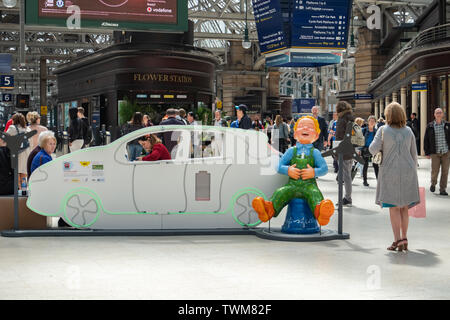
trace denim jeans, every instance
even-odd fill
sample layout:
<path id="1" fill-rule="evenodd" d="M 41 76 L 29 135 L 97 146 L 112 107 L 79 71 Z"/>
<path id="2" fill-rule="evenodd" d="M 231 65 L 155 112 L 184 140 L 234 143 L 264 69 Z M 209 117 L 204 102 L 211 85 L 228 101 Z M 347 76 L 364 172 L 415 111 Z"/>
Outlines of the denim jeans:
<path id="1" fill-rule="evenodd" d="M 129 154 L 129 161 L 135 161 L 137 157 L 139 157 L 141 154 L 143 149 L 141 145 L 139 144 L 131 144 L 128 146 Z"/>

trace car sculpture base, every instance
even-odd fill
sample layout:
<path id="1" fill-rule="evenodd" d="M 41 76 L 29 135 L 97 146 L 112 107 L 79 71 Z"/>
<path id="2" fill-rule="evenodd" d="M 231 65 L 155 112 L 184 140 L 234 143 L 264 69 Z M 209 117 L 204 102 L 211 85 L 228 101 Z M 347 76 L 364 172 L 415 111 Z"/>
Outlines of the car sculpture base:
<path id="1" fill-rule="evenodd" d="M 329 230 L 322 230 L 321 234 L 310 234 L 306 235 L 296 234 L 286 234 L 281 232 L 281 229 L 277 228 L 265 229 L 267 228 L 258 228 L 244 229 L 240 228 L 234 229 L 176 229 L 172 230 L 120 229 L 107 229 L 109 230 L 95 229 L 57 228 L 45 230 L 4 230 L 0 232 L 1 236 L 6 237 L 68 237 L 73 236 L 77 237 L 82 236 L 170 236 L 214 235 L 255 235 L 260 238 L 271 240 L 292 241 L 301 241 L 306 242 L 342 239 L 349 239 L 349 234 L 344 233 L 340 235 L 337 232 Z"/>
<path id="2" fill-rule="evenodd" d="M 339 234 L 338 232 L 333 230 L 323 229 L 320 232 L 312 234 L 288 234 L 281 231 L 281 228 L 270 228 L 272 229 L 264 228 L 259 228 L 254 232 L 257 237 L 269 240 L 285 241 L 298 242 L 314 242 L 319 241 L 338 240 L 349 239 L 350 235 L 346 233 Z"/>

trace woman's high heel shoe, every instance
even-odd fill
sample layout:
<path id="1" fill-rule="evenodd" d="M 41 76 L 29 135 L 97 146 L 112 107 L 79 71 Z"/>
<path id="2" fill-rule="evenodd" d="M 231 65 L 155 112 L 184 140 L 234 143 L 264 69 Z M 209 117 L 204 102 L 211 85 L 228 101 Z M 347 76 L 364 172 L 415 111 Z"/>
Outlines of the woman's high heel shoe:
<path id="1" fill-rule="evenodd" d="M 401 240 L 397 240 L 399 241 L 394 241 L 391 246 L 386 249 L 390 251 L 395 251 L 398 247 L 398 245 Z"/>
<path id="2" fill-rule="evenodd" d="M 405 239 L 401 239 L 400 242 L 404 250 L 407 251 L 408 249 L 408 241 L 406 237 Z"/>

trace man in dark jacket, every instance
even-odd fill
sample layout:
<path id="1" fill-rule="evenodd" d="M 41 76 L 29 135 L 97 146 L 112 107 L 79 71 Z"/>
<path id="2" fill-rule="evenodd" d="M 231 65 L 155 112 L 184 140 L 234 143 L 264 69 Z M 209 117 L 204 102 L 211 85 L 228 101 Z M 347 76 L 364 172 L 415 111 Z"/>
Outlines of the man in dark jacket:
<path id="1" fill-rule="evenodd" d="M 179 132 L 175 132 L 169 131 L 168 132 L 164 132 L 162 136 L 162 140 L 164 145 L 171 154 L 173 160 L 175 158 L 172 154 L 172 151 L 174 148 L 178 143 Z M 177 116 L 177 112 L 174 108 L 170 108 L 166 110 L 166 113 L 167 119 L 161 121 L 159 125 L 185 125 L 185 123 L 181 120 L 179 120 L 175 117 Z"/>
<path id="2" fill-rule="evenodd" d="M 6 143 L 0 139 L 0 195 L 10 195 L 14 194 L 14 171 L 11 166 L 10 150 L 6 147 Z"/>
<path id="3" fill-rule="evenodd" d="M 236 107 L 236 112 L 239 125 L 239 128 L 244 129 L 252 129 L 252 122 L 251 120 L 246 113 L 247 113 L 247 106 L 243 104 L 240 105 Z"/>
<path id="4" fill-rule="evenodd" d="M 449 195 L 446 191 L 450 159 L 450 123 L 443 120 L 444 114 L 442 108 L 436 108 L 434 113 L 435 120 L 427 125 L 424 138 L 424 147 L 425 155 L 430 159 L 431 157 L 431 182 L 430 191 L 435 193 L 435 186 L 437 183 L 437 178 L 439 173 L 439 169 L 441 168 L 440 189 L 440 195 Z"/>
<path id="5" fill-rule="evenodd" d="M 417 118 L 417 117 L 416 113 L 412 113 L 410 117 L 410 120 L 407 121 L 407 125 L 410 127 L 414 134 L 416 139 L 416 145 L 417 151 L 419 154 L 420 148 L 420 124 Z"/>
<path id="6" fill-rule="evenodd" d="M 328 126 L 325 119 L 323 117 L 319 116 L 319 107 L 317 106 L 313 106 L 311 110 L 313 117 L 317 119 L 319 124 L 319 127 L 321 131 L 319 137 L 313 144 L 313 146 L 317 149 L 321 151 L 327 146 L 328 140 Z"/>
<path id="7" fill-rule="evenodd" d="M 339 101 L 336 107 L 336 110 L 338 114 L 338 118 L 336 126 L 336 131 L 335 135 L 336 141 L 341 141 L 344 139 L 347 126 L 348 123 L 354 121 L 354 118 L 351 105 L 345 101 Z M 351 155 L 346 155 L 343 162 L 344 162 L 342 167 L 345 192 L 343 200 L 343 204 L 350 206 L 352 205 L 352 200 L 351 196 L 352 192 L 352 178 L 351 173 L 353 160 Z"/>
<path id="8" fill-rule="evenodd" d="M 91 142 L 93 137 L 92 128 L 89 124 L 89 120 L 85 117 L 84 113 L 85 111 L 83 107 L 78 107 L 78 111 L 77 116 L 81 121 L 82 125 L 82 132 L 84 143 L 82 147 L 83 148 L 88 147 Z"/>

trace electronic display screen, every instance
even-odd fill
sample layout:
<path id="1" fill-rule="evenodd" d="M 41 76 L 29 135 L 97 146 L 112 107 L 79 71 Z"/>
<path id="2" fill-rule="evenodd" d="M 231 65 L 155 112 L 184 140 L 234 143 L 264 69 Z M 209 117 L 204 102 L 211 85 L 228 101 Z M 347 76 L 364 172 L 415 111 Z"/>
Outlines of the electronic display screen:
<path id="1" fill-rule="evenodd" d="M 158 23 L 177 24 L 177 0 L 39 0 L 39 12 L 38 14 L 40 18 L 63 18 L 68 16 L 67 9 L 74 4 L 80 8 L 81 20 L 86 19 L 90 20 L 109 21 L 141 22 L 146 23 Z"/>

